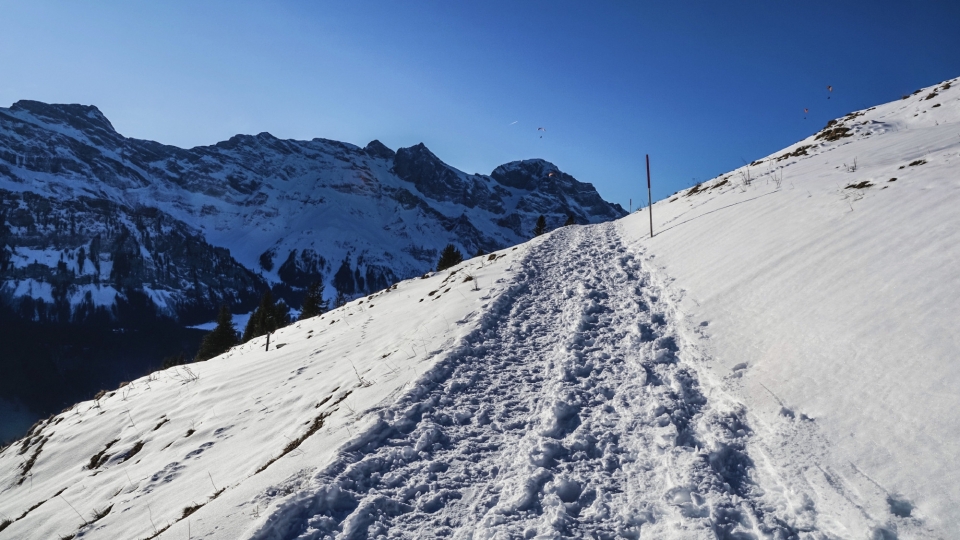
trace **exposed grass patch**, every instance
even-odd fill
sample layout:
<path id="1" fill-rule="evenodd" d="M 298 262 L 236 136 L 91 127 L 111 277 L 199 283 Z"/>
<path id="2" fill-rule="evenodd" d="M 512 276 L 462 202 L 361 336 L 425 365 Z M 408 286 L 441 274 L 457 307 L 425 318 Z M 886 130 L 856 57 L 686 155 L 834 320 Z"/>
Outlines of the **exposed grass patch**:
<path id="1" fill-rule="evenodd" d="M 203 504 L 196 504 L 196 505 L 185 507 L 182 511 L 181 520 L 187 518 L 201 508 L 202 508 Z"/>
<path id="2" fill-rule="evenodd" d="M 48 439 L 49 438 L 41 438 L 38 444 L 28 460 L 21 465 L 22 470 L 20 478 L 16 484 L 21 486 L 26 479 L 29 472 L 35 464 L 42 450 L 43 446 Z"/>
<path id="3" fill-rule="evenodd" d="M 864 189 L 873 186 L 872 182 L 866 181 L 861 182 L 847 185 L 844 189 Z"/>
<path id="4" fill-rule="evenodd" d="M 155 427 L 152 431 L 156 431 L 162 426 L 170 420 L 166 418 L 163 418 Z"/>
<path id="5" fill-rule="evenodd" d="M 152 540 L 158 537 L 171 527 L 172 524 L 168 524 L 163 527 L 159 529 L 156 529 L 154 534 L 146 538 L 145 540 Z"/>
<path id="6" fill-rule="evenodd" d="M 324 398 L 315 405 L 315 409 L 320 407 L 332 398 L 332 394 Z M 388 355 L 385 355 L 381 358 L 384 358 Z"/>
<path id="7" fill-rule="evenodd" d="M 258 474 L 264 470 L 287 454 L 295 450 L 308 438 L 322 428 L 326 419 L 336 410 L 334 407 L 345 400 L 353 391 L 347 391 L 330 405 L 330 409 L 318 415 L 313 421 L 306 432 L 299 437 L 290 441 L 284 448 L 279 455 L 271 459 L 257 470 L 254 474 Z"/>
<path id="8" fill-rule="evenodd" d="M 798 157 L 808 155 L 807 152 L 808 149 L 812 148 L 812 145 L 804 145 L 799 147 L 792 152 L 786 153 L 776 158 L 777 162 L 793 157 Z"/>
<path id="9" fill-rule="evenodd" d="M 91 457 L 86 469 L 92 470 L 97 468 L 109 459 L 110 456 L 105 453 L 116 443 L 121 439 L 115 439 L 112 441 L 108 442 L 102 450 L 96 454 Z"/>
<path id="10" fill-rule="evenodd" d="M 191 436 L 191 435 L 195 433 L 195 429 L 191 428 L 192 429 L 188 429 L 185 435 L 185 438 L 187 438 Z"/>
<path id="11" fill-rule="evenodd" d="M 109 514 L 112 509 L 113 504 L 104 508 L 100 509 L 94 509 L 92 514 L 93 520 L 89 523 L 93 523 L 105 517 Z"/>
<path id="12" fill-rule="evenodd" d="M 1 522 L 0 523 L 0 531 L 2 531 L 14 522 L 11 520 L 5 520 Z"/>
<path id="13" fill-rule="evenodd" d="M 138 441 L 126 454 L 120 462 L 123 462 L 127 461 L 137 454 L 143 448 L 145 443 L 142 441 Z"/>
<path id="14" fill-rule="evenodd" d="M 849 128 L 842 126 L 833 128 L 829 128 L 830 124 L 828 124 L 828 128 L 823 129 L 816 137 L 815 140 L 823 140 L 831 142 L 846 137 L 853 136 Z M 830 121 L 835 123 L 837 121 Z"/>

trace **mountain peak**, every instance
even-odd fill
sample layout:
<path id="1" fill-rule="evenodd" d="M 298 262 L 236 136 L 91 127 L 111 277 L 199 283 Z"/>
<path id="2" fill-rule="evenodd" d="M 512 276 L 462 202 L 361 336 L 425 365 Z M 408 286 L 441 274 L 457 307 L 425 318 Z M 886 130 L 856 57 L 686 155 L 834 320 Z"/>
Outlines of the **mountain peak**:
<path id="1" fill-rule="evenodd" d="M 502 185 L 527 190 L 535 190 L 541 181 L 552 178 L 559 178 L 563 173 L 552 163 L 542 159 L 529 159 L 507 163 L 497 167 L 490 176 Z"/>
<path id="2" fill-rule="evenodd" d="M 23 111 L 43 120 L 66 124 L 79 129 L 95 128 L 115 132 L 114 128 L 108 119 L 96 106 L 76 104 L 49 104 L 38 101 L 28 100 L 19 100 L 9 108 L 13 111 Z"/>
<path id="3" fill-rule="evenodd" d="M 392 159 L 395 157 L 396 153 L 378 140 L 374 139 L 363 148 L 363 151 L 370 156 L 388 159 Z"/>

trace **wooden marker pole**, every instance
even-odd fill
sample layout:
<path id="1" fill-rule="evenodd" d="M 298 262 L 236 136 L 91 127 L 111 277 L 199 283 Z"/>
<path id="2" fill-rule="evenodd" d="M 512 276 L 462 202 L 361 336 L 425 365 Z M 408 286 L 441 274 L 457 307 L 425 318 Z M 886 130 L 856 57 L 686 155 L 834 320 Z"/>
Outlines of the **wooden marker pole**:
<path id="1" fill-rule="evenodd" d="M 648 206 L 650 217 L 649 215 L 650 231 L 650 237 L 653 238 L 652 211 L 652 196 L 651 191 L 650 168 L 650 163 L 649 156 L 647 153 L 646 158 L 647 184 L 648 186 Z"/>

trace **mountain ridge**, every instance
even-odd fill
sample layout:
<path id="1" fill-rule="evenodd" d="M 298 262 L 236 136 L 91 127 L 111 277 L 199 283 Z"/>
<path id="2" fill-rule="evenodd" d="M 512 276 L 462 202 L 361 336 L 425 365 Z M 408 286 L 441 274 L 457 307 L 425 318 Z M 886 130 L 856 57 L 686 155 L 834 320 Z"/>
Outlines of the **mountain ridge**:
<path id="1" fill-rule="evenodd" d="M 545 214 L 552 226 L 558 226 L 569 214 L 582 223 L 597 222 L 626 215 L 621 207 L 604 202 L 592 187 L 564 174 L 561 185 L 551 185 L 552 175 L 536 179 L 530 169 L 526 194 L 501 185 L 501 175 L 468 175 L 446 164 L 421 143 L 394 151 L 375 139 L 364 147 L 318 138 L 307 141 L 280 139 L 266 132 L 255 135 L 237 135 L 215 144 L 186 149 L 121 136 L 95 105 L 49 104 L 24 99 L 0 111 L 0 186 L 9 201 L 15 193 L 31 192 L 48 197 L 82 197 L 109 200 L 126 208 L 153 208 L 197 233 L 213 246 L 229 249 L 237 264 L 263 276 L 263 287 L 285 282 L 274 270 L 272 259 L 286 260 L 294 251 L 313 250 L 330 263 L 316 267 L 329 284 L 340 263 L 352 259 L 352 271 L 374 275 L 377 288 L 430 269 L 427 254 L 451 242 L 466 252 L 489 251 L 514 244 L 528 237 L 537 214 Z M 20 254 L 16 229 L 6 237 L 6 260 L 15 262 Z M 347 294 L 374 292 L 365 279 Z M 560 172 L 555 165 L 534 159 L 542 171 Z M 181 314 L 157 304 L 168 315 L 179 318 Z M 218 302 L 227 297 L 214 287 Z M 339 208 L 316 210 L 333 202 Z M 337 238 L 319 242 L 317 237 L 326 235 Z M 295 296 L 287 295 L 289 303 L 297 305 Z M 386 235 L 376 233 L 377 227 L 390 232 Z M 215 306 L 207 306 L 211 319 Z M 350 238 L 351 227 L 359 238 Z"/>

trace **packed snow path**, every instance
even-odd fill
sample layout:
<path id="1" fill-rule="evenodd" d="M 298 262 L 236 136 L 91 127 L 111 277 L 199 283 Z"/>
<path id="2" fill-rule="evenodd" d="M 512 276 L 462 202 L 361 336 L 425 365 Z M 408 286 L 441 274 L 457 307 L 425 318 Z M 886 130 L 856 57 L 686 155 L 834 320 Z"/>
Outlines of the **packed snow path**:
<path id="1" fill-rule="evenodd" d="M 740 410 L 718 411 L 707 402 L 694 370 L 683 361 L 682 347 L 662 301 L 654 294 L 638 261 L 620 244 L 614 224 L 595 227 L 568 227 L 553 234 L 524 260 L 513 287 L 492 306 L 477 332 L 432 372 L 432 382 L 418 388 L 381 416 L 383 420 L 365 439 L 343 450 L 337 462 L 315 478 L 312 486 L 280 507 L 254 538 L 273 539 L 456 537 L 460 538 L 636 538 L 650 534 L 696 538 L 798 538 L 799 532 L 779 517 L 764 511 L 749 475 L 752 464 L 743 447 L 749 433 Z"/>

